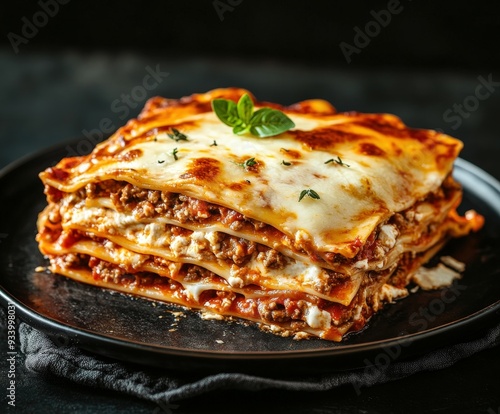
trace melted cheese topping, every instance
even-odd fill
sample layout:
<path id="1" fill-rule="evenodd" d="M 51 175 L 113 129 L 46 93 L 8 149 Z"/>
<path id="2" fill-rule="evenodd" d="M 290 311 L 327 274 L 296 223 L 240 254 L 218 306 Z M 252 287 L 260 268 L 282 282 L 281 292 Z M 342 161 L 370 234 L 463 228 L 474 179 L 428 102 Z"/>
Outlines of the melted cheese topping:
<path id="1" fill-rule="evenodd" d="M 45 183 L 65 192 L 72 192 L 89 183 L 108 179 L 123 180 L 144 188 L 181 193 L 228 207 L 250 217 L 273 226 L 293 239 L 297 249 L 339 253 L 347 257 L 354 257 L 374 229 L 394 213 L 408 208 L 425 195 L 437 189 L 451 170 L 453 162 L 462 146 L 460 142 L 446 135 L 431 131 L 409 129 L 395 116 L 352 113 L 337 113 L 323 101 L 308 101 L 288 108 L 280 107 L 297 125 L 294 129 L 274 137 L 260 138 L 249 135 L 238 136 L 217 118 L 210 108 L 211 99 L 222 97 L 236 100 L 246 91 L 239 89 L 222 89 L 176 101 L 157 98 L 150 101 L 141 116 L 116 132 L 111 139 L 101 144 L 88 156 L 62 160 L 57 166 L 42 173 L 41 178 Z M 187 141 L 175 141 L 168 136 L 173 126 L 189 137 Z M 320 196 L 319 200 L 306 197 L 299 202 L 299 194 L 306 189 L 312 189 Z M 258 163 L 247 168 L 242 164 L 252 157 Z M 392 243 L 390 229 L 384 229 L 388 243 Z M 328 161 L 339 157 L 348 166 Z M 256 108 L 268 105 L 256 101 Z M 150 232 L 148 237 L 154 238 L 154 232 Z"/>

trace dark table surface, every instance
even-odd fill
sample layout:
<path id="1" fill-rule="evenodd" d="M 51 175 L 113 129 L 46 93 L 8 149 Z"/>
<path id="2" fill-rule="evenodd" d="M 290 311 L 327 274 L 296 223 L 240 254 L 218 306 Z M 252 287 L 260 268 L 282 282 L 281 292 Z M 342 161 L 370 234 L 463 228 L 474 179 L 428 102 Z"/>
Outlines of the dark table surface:
<path id="1" fill-rule="evenodd" d="M 259 99 L 287 104 L 314 97 L 327 99 L 341 111 L 388 112 L 400 116 L 408 126 L 441 130 L 459 138 L 466 144 L 460 156 L 500 179 L 500 126 L 498 119 L 500 96 L 496 82 L 500 77 L 493 73 L 401 72 L 389 68 L 370 71 L 361 71 L 323 67 L 313 69 L 303 65 L 272 61 L 242 61 L 187 58 L 145 57 L 123 54 L 113 56 L 93 54 L 86 55 L 74 53 L 12 55 L 10 51 L 0 49 L 0 167 L 54 144 L 84 136 L 105 136 L 107 128 L 121 126 L 128 118 L 136 115 L 147 97 L 158 95 L 173 98 L 218 87 L 239 86 L 250 89 Z M 447 369 L 420 373 L 401 380 L 366 388 L 358 396 L 353 387 L 343 387 L 327 392 L 288 392 L 272 390 L 257 392 L 221 391 L 182 401 L 175 407 L 162 407 L 131 397 L 102 390 L 73 385 L 62 379 L 44 378 L 25 369 L 21 354 L 17 365 L 16 402 L 16 412 L 52 413 L 57 412 L 92 413 L 96 412 L 173 413 L 247 412 L 330 413 L 419 413 L 423 412 L 492 414 L 500 412 L 500 353 L 497 347 L 460 361 Z M 7 382 L 6 337 L 2 328 L 0 368 L 0 389 L 5 390 Z M 157 84 L 143 96 L 140 89 L 146 75 L 151 70 L 158 72 Z M 8 406 L 2 390 L 2 412 Z"/>

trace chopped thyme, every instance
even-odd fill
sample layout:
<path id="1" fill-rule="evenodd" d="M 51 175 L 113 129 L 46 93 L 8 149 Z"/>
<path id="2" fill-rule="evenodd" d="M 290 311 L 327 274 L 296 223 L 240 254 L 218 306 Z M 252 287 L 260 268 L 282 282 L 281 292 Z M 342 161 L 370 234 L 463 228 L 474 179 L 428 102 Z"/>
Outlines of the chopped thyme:
<path id="1" fill-rule="evenodd" d="M 212 144 L 209 146 L 217 146 L 217 143 L 215 139 Z"/>
<path id="2" fill-rule="evenodd" d="M 177 157 L 178 149 L 176 148 L 174 148 L 172 152 L 172 154 L 175 160 L 178 160 L 178 155 Z"/>
<path id="3" fill-rule="evenodd" d="M 251 167 L 257 164 L 257 161 L 255 161 L 255 157 L 254 159 L 253 157 L 246 160 L 242 163 L 232 162 L 235 164 L 241 167 L 246 169 L 249 167 Z"/>
<path id="4" fill-rule="evenodd" d="M 281 164 L 287 166 L 289 166 L 293 164 L 290 162 L 288 162 L 284 160 L 283 159 Z"/>
<path id="5" fill-rule="evenodd" d="M 243 164 L 245 168 L 248 167 L 250 167 L 255 165 L 258 163 L 255 160 L 255 158 L 251 158 L 246 160 L 245 161 Z"/>
<path id="6" fill-rule="evenodd" d="M 350 165 L 343 162 L 341 158 L 338 156 L 337 155 L 337 159 L 330 159 L 325 162 L 324 163 L 324 164 L 335 163 L 342 166 L 349 167 L 350 167 Z"/>
<path id="7" fill-rule="evenodd" d="M 160 164 L 164 163 L 166 161 L 164 160 L 158 160 L 157 162 Z"/>
<path id="8" fill-rule="evenodd" d="M 180 141 L 186 141 L 188 140 L 186 135 L 182 133 L 178 130 L 176 128 L 172 128 L 172 133 L 168 133 L 167 135 L 172 139 L 177 142 Z"/>
<path id="9" fill-rule="evenodd" d="M 308 196 L 313 199 L 320 199 L 320 196 L 314 190 L 310 189 L 306 189 L 301 192 L 298 200 L 299 202 L 306 196 Z"/>

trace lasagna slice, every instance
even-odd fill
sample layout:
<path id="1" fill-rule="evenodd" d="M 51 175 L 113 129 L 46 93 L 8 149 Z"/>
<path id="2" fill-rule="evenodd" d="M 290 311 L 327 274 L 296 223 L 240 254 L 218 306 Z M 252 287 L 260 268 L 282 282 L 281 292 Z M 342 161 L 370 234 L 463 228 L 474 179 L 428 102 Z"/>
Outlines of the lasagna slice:
<path id="1" fill-rule="evenodd" d="M 463 236 L 482 227 L 483 218 L 472 210 L 462 217 L 455 212 L 463 194 L 450 173 L 462 145 L 458 140 L 434 131 L 408 128 L 395 116 L 385 114 L 339 113 L 325 100 L 304 101 L 287 107 L 252 99 L 256 108 L 271 107 L 287 115 L 296 126 L 271 138 L 260 138 L 247 133 L 236 135 L 212 111 L 213 99 L 237 101 L 248 91 L 229 87 L 174 100 L 157 97 L 149 100 L 138 118 L 130 121 L 86 156 L 66 158 L 40 174 L 49 204 L 39 216 L 37 240 L 41 251 L 50 261 L 51 271 L 85 283 L 179 305 L 206 314 L 258 323 L 263 330 L 298 339 L 312 336 L 339 342 L 346 333 L 360 330 L 385 303 L 407 295 L 407 288 L 418 269 L 451 238 Z"/>

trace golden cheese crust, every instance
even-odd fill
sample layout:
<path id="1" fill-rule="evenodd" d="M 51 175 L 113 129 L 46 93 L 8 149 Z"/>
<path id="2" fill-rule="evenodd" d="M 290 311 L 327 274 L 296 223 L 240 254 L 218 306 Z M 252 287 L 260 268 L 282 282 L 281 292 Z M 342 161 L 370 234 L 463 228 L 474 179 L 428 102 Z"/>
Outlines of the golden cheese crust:
<path id="1" fill-rule="evenodd" d="M 461 141 L 434 131 L 408 128 L 396 116 L 385 114 L 337 113 L 331 105 L 321 100 L 310 100 L 286 107 L 254 100 L 255 107 L 272 106 L 285 112 L 295 123 L 295 129 L 270 138 L 260 138 L 249 135 L 237 136 L 214 115 L 210 103 L 215 98 L 238 100 L 247 90 L 231 88 L 217 90 L 176 100 L 154 98 L 150 100 L 138 118 L 130 121 L 87 156 L 62 160 L 59 164 L 41 174 L 43 182 L 65 192 L 74 191 L 94 181 L 110 179 L 123 180 L 144 188 L 182 193 L 231 208 L 246 216 L 271 225 L 289 237 L 295 248 L 310 251 L 339 253 L 347 257 L 354 257 L 377 226 L 395 213 L 406 209 L 430 192 L 435 191 L 452 169 L 453 162 L 462 147 Z M 189 137 L 187 141 L 176 141 L 167 136 L 174 127 Z M 300 192 L 309 189 L 316 191 L 320 199 L 303 198 L 299 203 Z M 253 157 L 255 165 L 245 167 L 244 162 Z"/>

